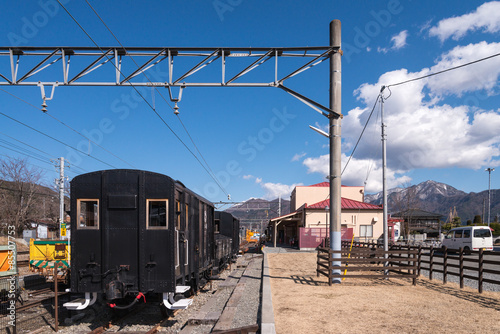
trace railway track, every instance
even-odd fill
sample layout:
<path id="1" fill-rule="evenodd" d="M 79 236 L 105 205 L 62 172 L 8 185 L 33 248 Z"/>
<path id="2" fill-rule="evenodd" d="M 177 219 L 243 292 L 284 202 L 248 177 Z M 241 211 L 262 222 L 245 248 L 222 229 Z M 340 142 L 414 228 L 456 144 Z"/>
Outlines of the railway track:
<path id="1" fill-rule="evenodd" d="M 148 304 L 138 305 L 135 310 L 120 316 L 113 316 L 108 306 L 97 303 L 83 311 L 73 312 L 61 311 L 63 302 L 60 302 L 59 331 L 64 334 L 73 333 L 92 333 L 97 334 L 113 332 L 144 333 L 207 333 L 211 332 L 224 334 L 241 333 L 256 333 L 259 329 L 257 317 L 257 311 L 260 301 L 260 289 L 261 271 L 255 271 L 261 268 L 261 255 L 255 254 L 246 254 L 239 258 L 237 263 L 232 265 L 232 269 L 224 271 L 218 279 L 208 284 L 193 296 L 193 304 L 187 310 L 176 310 L 167 317 L 162 316 L 158 306 L 160 301 L 156 304 L 148 300 Z M 49 289 L 43 289 L 31 294 L 37 301 L 26 303 L 20 313 L 24 315 L 24 323 L 19 329 L 34 331 L 39 330 L 40 334 L 54 331 L 53 306 L 53 292 Z M 247 304 L 247 299 L 253 299 L 252 305 Z M 44 293 L 51 293 L 51 296 L 45 296 Z M 240 322 L 243 317 L 248 319 Z M 37 309 L 37 305 L 44 306 Z M 30 319 L 39 318 L 35 321 Z"/>
<path id="2" fill-rule="evenodd" d="M 53 296 L 44 297 L 38 300 L 33 301 L 29 301 L 31 302 L 16 307 L 16 311 L 18 312 L 22 312 L 32 308 L 35 307 L 46 304 L 51 303 L 52 301 L 55 297 L 55 295 L 51 295 Z M 58 298 L 68 295 L 68 293 L 66 292 L 60 292 L 62 293 L 58 293 Z M 40 295 L 44 293 L 51 292 L 51 291 L 52 290 L 48 289 L 45 291 L 41 291 L 36 295 Z"/>

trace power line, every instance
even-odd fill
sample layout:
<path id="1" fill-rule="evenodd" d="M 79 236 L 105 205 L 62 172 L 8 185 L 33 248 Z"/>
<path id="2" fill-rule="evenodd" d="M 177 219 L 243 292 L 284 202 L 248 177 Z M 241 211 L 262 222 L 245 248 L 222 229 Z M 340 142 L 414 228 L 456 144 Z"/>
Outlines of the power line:
<path id="1" fill-rule="evenodd" d="M 56 195 L 46 194 L 38 192 L 36 192 L 32 193 L 38 195 L 43 196 L 45 196 L 50 197 L 56 198 L 60 197 Z M 0 189 L 6 190 L 14 192 L 22 192 L 21 190 L 9 188 L 1 186 L 0 185 Z"/>
<path id="2" fill-rule="evenodd" d="M 377 96 L 377 97 L 374 104 L 372 109 L 367 120 L 359 137 L 354 148 L 351 153 L 344 167 L 341 174 L 342 176 L 352 158 L 357 147 L 365 131 L 370 120 L 379 98 L 381 97 L 379 96 Z"/>
<path id="3" fill-rule="evenodd" d="M 498 53 L 479 59 L 463 64 L 443 70 L 423 76 L 403 81 L 398 83 L 392 84 L 384 86 L 390 90 L 389 88 L 400 85 L 430 77 L 461 68 L 490 59 L 495 57 L 500 56 L 500 53 Z M 341 174 L 343 174 L 350 160 L 353 155 L 355 150 L 359 143 L 364 132 L 371 117 L 377 102 L 380 97 L 379 93 L 376 100 L 372 110 L 368 119 L 359 137 L 355 147 L 348 160 Z M 390 96 L 386 98 L 387 100 Z M 392 91 L 391 94 L 392 96 Z"/>
<path id="4" fill-rule="evenodd" d="M 52 165 L 49 161 L 46 161 L 36 157 L 27 153 L 24 153 L 13 148 L 8 147 L 0 144 L 0 147 L 2 147 L 20 154 L 27 156 L 31 158 L 47 164 Z"/>
<path id="5" fill-rule="evenodd" d="M 0 142 L 4 144 L 30 154 L 30 156 L 35 157 L 40 160 L 47 159 L 47 158 L 40 154 L 29 150 L 29 149 L 23 147 L 8 141 L 3 139 L 0 139 Z"/>
<path id="6" fill-rule="evenodd" d="M 28 157 L 33 158 L 37 160 L 39 160 L 25 153 L 19 152 L 13 149 L 0 145 L 1 146 L 6 148 L 10 150 L 18 153 L 22 155 L 24 155 Z M 50 172 L 54 172 L 54 170 L 52 170 L 48 169 L 36 164 L 30 162 L 30 164 L 39 168 Z M 0 156 L 2 156 L 6 157 L 10 159 L 11 158 L 9 155 L 3 154 L 0 153 Z M 51 164 L 51 163 L 44 161 L 40 161 L 46 163 Z"/>
<path id="7" fill-rule="evenodd" d="M 114 154 L 113 153 L 97 143 L 84 135 L 75 129 L 66 124 L 65 123 L 54 116 L 46 112 L 25 100 L 1 88 L 0 89 L 0 90 L 23 102 L 24 103 L 42 112 L 60 123 L 64 126 L 81 136 L 90 142 L 94 144 L 110 154 L 128 165 L 134 168 L 137 168 L 132 165 L 126 161 Z"/>
<path id="8" fill-rule="evenodd" d="M 394 84 L 388 85 L 386 87 L 396 86 L 423 79 L 450 71 L 460 68 L 468 66 L 482 61 L 490 59 L 495 57 L 500 56 L 500 53 L 499 53 L 473 61 L 460 65 L 453 67 L 440 71 L 423 76 L 416 78 L 411 79 Z"/>
<path id="9" fill-rule="evenodd" d="M 192 137 L 187 129 L 184 125 L 177 112 L 176 113 L 180 122 L 192 143 L 196 150 L 199 154 L 202 159 L 205 163 L 206 167 L 208 168 L 210 172 L 206 171 L 209 175 L 217 184 L 222 191 L 228 196 L 230 196 L 220 183 L 215 174 L 210 167 L 210 166 L 198 148 Z M 86 0 L 85 0 L 88 5 L 96 15 L 102 23 L 115 39 L 126 52 L 125 48 L 117 37 L 101 17 L 90 3 Z M 158 89 L 157 87 L 153 86 L 153 92 L 156 91 L 175 114 L 176 111 L 169 103 L 163 95 Z M 144 71 L 141 71 L 145 78 L 152 84 L 152 82 Z M 131 59 L 140 70 L 139 64 L 135 61 L 134 57 L 130 56 Z M 153 103 L 154 105 L 154 94 L 152 94 Z M 151 108 L 155 111 L 155 107 Z"/>
<path id="10" fill-rule="evenodd" d="M 46 152 L 40 149 L 26 143 L 13 137 L 1 132 L 0 133 L 1 134 L 14 140 L 33 149 L 42 153 L 48 156 L 50 159 L 54 160 L 58 159 L 57 158 Z M 74 166 L 74 168 L 78 169 L 84 172 L 88 172 L 86 170 L 78 166 Z M 37 154 L 39 157 L 43 157 L 41 155 Z M 71 171 L 70 172 L 77 174 L 75 172 Z M 29 152 L 30 151 L 25 149 L 25 150 Z M 35 153 L 31 152 L 30 153 L 34 154 Z"/>
<path id="11" fill-rule="evenodd" d="M 160 119 L 164 124 L 184 146 L 193 156 L 198 162 L 218 185 L 220 188 L 220 185 L 210 173 L 207 168 L 203 165 L 199 159 L 186 144 L 182 140 L 168 124 L 151 105 L 145 98 L 129 80 L 127 81 L 131 86 L 150 108 Z M 89 34 L 81 25 L 76 19 L 59 0 L 57 1 L 60 5 L 73 20 L 79 27 L 87 36 L 108 60 L 110 60 L 109 56 L 107 56 L 100 46 L 99 46 Z M 125 78 L 126 77 L 117 66 L 113 64 L 117 71 Z M 224 193 L 229 196 L 225 190 L 221 188 Z"/>
<path id="12" fill-rule="evenodd" d="M 177 114 L 178 118 L 179 121 L 186 132 L 192 143 L 199 154 L 205 163 L 209 170 L 210 170 L 212 179 L 216 182 L 220 189 L 224 191 L 225 194 L 229 196 L 228 194 L 219 182 L 217 178 L 202 154 L 198 148 L 196 144 L 191 136 L 189 132 L 182 121 L 179 115 L 180 114 Z"/>
<path id="13" fill-rule="evenodd" d="M 55 138 L 47 134 L 28 125 L 3 113 L 4 112 L 0 112 L 0 115 L 4 115 L 3 116 L 12 120 L 36 132 L 53 140 L 76 151 L 88 156 L 95 160 L 100 162 L 108 166 L 116 169 L 116 167 L 110 164 L 109 164 L 102 160 L 82 151 Z"/>

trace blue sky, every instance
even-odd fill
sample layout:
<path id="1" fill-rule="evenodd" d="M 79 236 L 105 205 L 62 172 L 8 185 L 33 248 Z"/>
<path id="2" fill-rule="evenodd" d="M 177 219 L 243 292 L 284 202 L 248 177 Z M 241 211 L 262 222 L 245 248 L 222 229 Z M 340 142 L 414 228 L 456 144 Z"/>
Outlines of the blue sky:
<path id="1" fill-rule="evenodd" d="M 294 186 L 324 182 L 328 169 L 328 140 L 308 128 L 309 124 L 326 130 L 327 118 L 277 88 L 185 88 L 180 105 L 180 118 L 224 190 L 220 189 L 201 165 L 143 101 L 134 99 L 134 90 L 129 87 L 57 87 L 45 115 L 38 109 L 41 103 L 40 87 L 0 86 L 2 99 L 1 112 L 69 145 L 90 153 L 94 158 L 86 156 L 1 115 L 0 155 L 27 157 L 9 149 L 15 144 L 27 150 L 29 155 L 42 154 L 41 161 L 29 157 L 29 162 L 43 168 L 46 184 L 52 184 L 57 174 L 50 160 L 63 156 L 70 161 L 69 178 L 84 172 L 111 168 L 138 168 L 167 174 L 213 201 L 225 201 L 229 192 L 234 202 L 252 197 L 287 198 Z M 342 114 L 343 165 L 351 153 L 382 86 L 393 84 L 500 53 L 500 2 L 466 1 L 401 1 L 252 1 L 248 0 L 166 1 L 110 1 L 88 1 L 124 46 L 185 47 L 287 47 L 326 46 L 329 42 L 329 24 L 334 18 L 342 21 Z M 391 88 L 392 95 L 386 94 L 385 111 L 387 127 L 388 183 L 390 187 L 415 184 L 431 179 L 449 184 L 461 190 L 478 192 L 488 188 L 487 167 L 497 167 L 499 163 L 500 118 L 498 77 L 500 70 L 500 56 L 464 68 Z M 2 2 L 0 46 L 95 46 L 89 38 L 55 0 Z M 368 193 L 381 191 L 381 151 L 379 106 L 377 106 L 365 133 L 343 176 L 344 185 L 365 185 Z M 325 105 L 329 102 L 328 61 L 290 79 L 291 88 Z M 60 0 L 99 46 L 119 46 L 117 42 L 84 0 Z M 173 103 L 166 103 L 157 92 L 144 95 L 193 153 L 199 154 L 172 109 Z M 10 77 L 10 58 L 3 56 L 0 63 L 0 73 Z M 150 72 L 151 77 L 166 78 L 167 65 L 159 65 Z M 499 188 L 500 173 L 500 169 L 492 174 L 492 188 Z M 42 81 L 53 80 L 49 70 L 35 77 Z M 90 138 L 94 144 L 61 124 L 57 119 Z M 265 68 L 252 74 L 254 79 L 267 74 Z M 200 76 L 214 74 L 217 63 Z M 163 89 L 159 91 L 168 101 L 168 91 Z M 12 94 L 37 107 L 31 106 L 7 93 Z"/>

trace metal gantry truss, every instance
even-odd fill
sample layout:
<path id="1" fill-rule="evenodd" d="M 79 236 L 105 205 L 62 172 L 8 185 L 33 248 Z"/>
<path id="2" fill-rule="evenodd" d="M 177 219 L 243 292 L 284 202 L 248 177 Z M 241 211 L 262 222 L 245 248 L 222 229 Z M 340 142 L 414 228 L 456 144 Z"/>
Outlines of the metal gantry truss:
<path id="1" fill-rule="evenodd" d="M 339 47 L 321 47 L 259 48 L 206 48 L 184 47 L 177 48 L 163 47 L 131 47 L 127 48 L 111 47 L 0 47 L 0 86 L 40 86 L 44 95 L 43 86 L 50 86 L 54 88 L 58 86 L 131 86 L 164 87 L 169 89 L 171 100 L 175 102 L 170 87 L 179 87 L 181 90 L 186 87 L 273 87 L 280 88 L 325 116 L 341 117 L 343 116 L 313 100 L 285 86 L 285 81 L 327 60 L 336 52 L 341 52 Z M 251 82 L 246 75 L 268 61 L 274 61 L 274 66 L 268 67 L 275 71 L 266 76 L 275 80 Z M 153 76 L 148 76 L 148 71 L 164 61 L 168 63 L 168 81 L 152 81 Z M 287 59 L 306 58 L 305 64 L 295 67 L 284 75 L 278 76 L 278 68 L 282 70 Z M 183 70 L 181 75 L 174 76 L 174 59 L 176 64 L 189 58 L 195 60 L 196 64 L 187 70 Z M 210 66 L 219 70 L 204 71 L 211 80 L 200 82 L 192 82 L 188 80 L 194 74 Z M 45 73 L 56 80 L 45 80 L 33 81 L 33 76 Z M 248 62 L 244 68 L 235 59 L 249 58 Z M 238 73 L 230 76 L 226 74 L 233 71 Z M 141 74 L 145 74 L 149 78 L 145 81 Z M 73 64 L 70 72 L 70 65 L 73 60 Z M 286 63 L 287 69 L 292 66 Z"/>

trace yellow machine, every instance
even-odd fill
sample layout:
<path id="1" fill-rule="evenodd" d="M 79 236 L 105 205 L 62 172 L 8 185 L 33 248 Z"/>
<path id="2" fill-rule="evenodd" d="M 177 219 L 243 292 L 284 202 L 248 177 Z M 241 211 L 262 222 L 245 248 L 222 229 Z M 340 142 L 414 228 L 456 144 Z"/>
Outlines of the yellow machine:
<path id="1" fill-rule="evenodd" d="M 256 242 L 254 243 L 259 243 L 260 241 L 260 233 L 252 231 L 248 229 L 246 231 L 246 241 L 249 243 Z"/>
<path id="2" fill-rule="evenodd" d="M 56 265 L 60 268 L 66 271 L 70 268 L 70 245 L 68 240 L 40 240 L 30 239 L 30 257 L 29 266 L 31 271 L 38 272 L 44 275 L 53 275 L 53 270 Z"/>
<path id="3" fill-rule="evenodd" d="M 14 243 L 10 245 L 0 245 L 0 277 L 15 275 L 17 274 L 16 257 L 16 244 Z"/>

